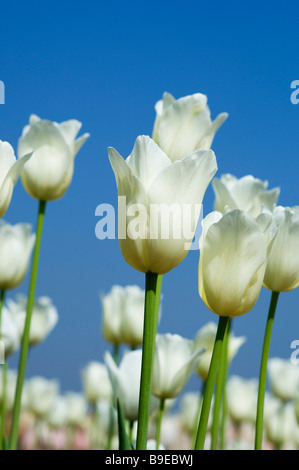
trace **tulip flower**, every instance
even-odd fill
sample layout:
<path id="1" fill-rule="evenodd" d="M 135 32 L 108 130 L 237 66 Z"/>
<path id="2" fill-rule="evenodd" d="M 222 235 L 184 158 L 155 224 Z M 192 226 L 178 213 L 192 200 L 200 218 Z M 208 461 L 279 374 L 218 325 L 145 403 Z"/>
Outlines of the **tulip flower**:
<path id="1" fill-rule="evenodd" d="M 103 335 L 105 340 L 117 346 L 123 344 L 127 344 L 134 348 L 142 345 L 143 336 L 144 314 L 144 308 L 145 292 L 137 286 L 128 286 L 124 287 L 118 286 L 113 286 L 110 292 L 106 295 L 101 296 L 103 314 L 102 325 Z"/>
<path id="2" fill-rule="evenodd" d="M 87 414 L 87 403 L 84 397 L 81 393 L 75 392 L 67 392 L 64 396 L 66 403 L 67 408 L 67 412 L 66 421 L 67 425 L 75 428 L 78 427 L 82 427 Z"/>
<path id="3" fill-rule="evenodd" d="M 238 423 L 245 422 L 254 423 L 256 415 L 256 408 L 258 388 L 258 382 L 255 378 L 251 379 L 245 379 L 236 375 L 234 375 L 229 378 L 227 385 L 227 404 L 230 417 L 234 422 Z"/>
<path id="4" fill-rule="evenodd" d="M 23 281 L 27 273 L 35 239 L 35 235 L 31 231 L 31 226 L 27 224 L 10 225 L 2 220 L 0 222 L 0 289 L 4 291 L 18 287 Z"/>
<path id="5" fill-rule="evenodd" d="M 124 417 L 131 422 L 136 421 L 138 417 L 139 395 L 140 385 L 141 363 L 142 353 L 140 349 L 135 351 L 126 352 L 118 367 L 115 363 L 109 352 L 106 352 L 105 357 L 105 361 L 107 365 L 111 379 L 115 399 L 119 398 L 121 405 Z M 156 408 L 158 403 L 156 398 L 152 397 L 151 402 L 151 412 Z"/>
<path id="6" fill-rule="evenodd" d="M 297 365 L 293 364 L 288 360 L 286 360 L 279 358 L 272 358 L 268 361 L 269 383 L 270 389 L 273 395 L 280 399 L 282 401 L 287 401 L 294 400 L 296 396 L 299 392 L 299 370 Z"/>
<path id="7" fill-rule="evenodd" d="M 65 427 L 67 422 L 67 415 L 68 409 L 66 400 L 64 396 L 57 396 L 52 406 L 45 417 L 45 419 L 48 425 L 52 428 L 56 429 L 60 429 Z"/>
<path id="8" fill-rule="evenodd" d="M 52 407 L 58 395 L 59 391 L 59 383 L 55 380 L 49 380 L 42 377 L 37 376 L 30 379 L 26 382 L 25 403 L 24 407 L 28 409 L 38 417 L 44 417 L 48 414 Z"/>
<path id="9" fill-rule="evenodd" d="M 76 141 L 76 137 L 82 125 L 78 120 L 70 120 L 62 123 L 58 123 L 40 119 L 37 115 L 30 115 L 29 125 L 24 128 L 18 144 L 18 155 L 21 159 L 25 154 L 32 153 L 32 157 L 22 172 L 22 182 L 27 192 L 33 197 L 41 201 L 46 201 L 55 200 L 62 197 L 68 188 L 72 180 L 74 168 L 74 159 L 82 146 L 88 138 L 90 134 L 85 134 Z"/>
<path id="10" fill-rule="evenodd" d="M 223 174 L 220 179 L 215 177 L 212 184 L 215 194 L 214 210 L 222 213 L 226 213 L 229 210 L 241 209 L 256 218 L 265 208 L 272 211 L 276 204 L 280 193 L 280 189 L 276 188 L 268 190 L 268 181 L 263 181 L 250 175 L 245 176 L 239 179 L 230 174 Z"/>
<path id="11" fill-rule="evenodd" d="M 299 205 L 291 208 L 279 206 L 273 210 L 273 224 L 278 226 L 277 234 L 273 243 L 268 257 L 264 281 L 264 286 L 268 289 L 274 292 L 287 292 L 299 287 Z"/>
<path id="12" fill-rule="evenodd" d="M 222 317 L 233 317 L 243 315 L 251 310 L 259 297 L 265 271 L 267 258 L 267 247 L 265 235 L 255 219 L 243 211 L 235 210 L 223 215 L 217 212 L 209 214 L 203 221 L 203 231 L 200 244 L 199 279 L 199 292 L 202 299 L 211 311 Z"/>
<path id="13" fill-rule="evenodd" d="M 158 101 L 155 107 L 156 111 L 156 118 L 153 133 L 153 138 L 173 162 L 186 156 L 198 149 L 209 149 L 218 130 L 228 117 L 228 113 L 221 113 L 212 123 L 210 110 L 207 104 L 207 96 L 199 93 L 183 97 L 177 100 L 169 93 L 164 93 L 162 100 Z"/>
<path id="14" fill-rule="evenodd" d="M 4 347 L 5 357 L 12 355 L 19 349 L 20 345 L 20 339 L 18 326 L 14 318 L 9 310 L 5 306 L 2 311 L 1 322 L 1 331 L 0 338 Z"/>
<path id="15" fill-rule="evenodd" d="M 273 402 L 271 406 L 271 413 L 267 412 L 265 414 L 265 421 L 264 426 L 266 438 L 272 443 L 274 444 L 276 450 L 283 449 L 286 445 L 287 449 L 291 446 L 291 449 L 296 450 L 299 437 L 299 427 L 296 418 L 296 414 L 293 402 L 285 403 L 278 399 L 274 401 L 272 398 Z"/>
<path id="16" fill-rule="evenodd" d="M 34 304 L 30 332 L 29 342 L 30 346 L 34 346 L 45 340 L 48 335 L 52 332 L 58 321 L 58 312 L 52 301 L 49 297 L 41 297 L 36 299 Z M 26 315 L 27 301 L 26 296 L 19 294 L 15 302 L 8 298 L 7 305 L 18 326 L 20 338 L 22 338 L 24 329 Z"/>
<path id="17" fill-rule="evenodd" d="M 197 150 L 192 154 L 174 163 L 170 159 L 158 146 L 153 140 L 146 136 L 138 136 L 132 154 L 125 161 L 114 148 L 109 148 L 109 158 L 115 174 L 119 196 L 126 198 L 126 212 L 130 215 L 119 213 L 119 219 L 125 215 L 124 227 L 119 228 L 119 242 L 122 253 L 126 261 L 134 268 L 144 273 L 150 272 L 164 275 L 178 265 L 186 256 L 193 239 L 199 215 L 199 210 L 196 217 L 184 217 L 184 210 L 187 205 L 193 209 L 201 205 L 206 190 L 217 169 L 215 154 L 210 150 Z M 163 227 L 160 227 L 159 214 L 163 209 Z M 138 213 L 138 217 L 130 220 Z M 122 210 L 119 204 L 119 212 Z"/>
<path id="18" fill-rule="evenodd" d="M 287 292 L 293 290 L 299 286 L 299 270 L 298 266 L 299 260 L 299 207 L 286 207 L 278 206 L 273 211 L 273 220 L 272 225 L 276 227 L 276 235 L 269 251 L 263 283 L 265 287 L 271 291 L 271 298 L 265 331 L 262 355 L 260 369 L 260 381 L 257 414 L 255 449 L 260 451 L 262 443 L 264 401 L 266 385 L 267 365 L 269 353 L 272 331 L 279 296 L 281 292 Z"/>
<path id="19" fill-rule="evenodd" d="M 24 153 L 22 158 L 20 158 L 17 162 L 14 151 L 12 147 L 8 142 L 4 142 L 0 140 L 0 218 L 2 218 L 6 212 L 10 204 L 13 192 L 14 187 L 16 184 L 25 165 L 31 157 L 31 152 Z"/>
<path id="20" fill-rule="evenodd" d="M 217 324 L 213 322 L 209 322 L 200 329 L 196 335 L 195 340 L 196 347 L 205 349 L 201 356 L 196 369 L 196 373 L 201 377 L 203 381 L 207 380 L 213 349 L 217 331 Z M 230 363 L 246 340 L 245 336 L 239 337 L 235 337 L 232 331 L 229 335 L 228 348 L 229 346 L 228 355 L 228 360 Z"/>
<path id="21" fill-rule="evenodd" d="M 110 380 L 109 375 L 107 369 L 105 365 L 101 363 L 93 361 L 86 366 L 82 371 L 82 378 L 84 393 L 87 401 L 93 404 L 102 399 L 110 400 L 112 394 L 112 389 Z"/>

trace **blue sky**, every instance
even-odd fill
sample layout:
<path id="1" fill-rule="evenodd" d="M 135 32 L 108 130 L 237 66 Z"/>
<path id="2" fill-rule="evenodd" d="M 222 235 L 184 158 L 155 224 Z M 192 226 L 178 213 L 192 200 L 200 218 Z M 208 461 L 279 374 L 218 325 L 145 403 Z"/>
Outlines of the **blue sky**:
<path id="1" fill-rule="evenodd" d="M 9 141 L 16 149 L 18 139 L 31 113 L 60 122 L 74 117 L 83 123 L 82 132 L 90 132 L 91 138 L 77 156 L 74 179 L 65 197 L 48 205 L 36 295 L 49 295 L 59 310 L 60 322 L 47 341 L 31 352 L 27 374 L 61 378 L 62 389 L 80 389 L 80 369 L 91 360 L 101 360 L 108 345 L 102 340 L 100 331 L 101 311 L 99 292 L 108 292 L 114 284 L 126 285 L 133 284 L 144 285 L 144 277 L 126 264 L 121 255 L 117 240 L 98 241 L 95 235 L 95 209 L 101 202 L 116 205 L 117 197 L 114 176 L 107 157 L 107 146 L 113 146 L 124 156 L 129 155 L 138 134 L 151 134 L 155 117 L 154 106 L 166 90 L 177 98 L 197 91 L 207 95 L 213 118 L 226 110 L 230 117 L 218 133 L 213 145 L 219 168 L 217 176 L 229 172 L 239 177 L 250 174 L 269 182 L 269 187 L 281 186 L 280 204 L 298 205 L 299 107 L 291 103 L 291 81 L 299 79 L 298 58 L 298 2 L 225 2 L 158 2 L 154 0 L 145 4 L 135 1 L 120 2 L 74 1 L 60 0 L 23 2 L 12 0 L 1 5 L 0 49 L 1 53 L 0 78 L 6 85 L 6 104 L 0 106 L 0 139 Z M 207 322 L 219 320 L 203 304 L 197 293 L 198 252 L 192 251 L 182 264 L 163 278 L 163 311 L 160 332 L 176 333 L 192 338 L 195 332 Z M 270 293 L 263 289 L 255 308 L 245 316 L 235 320 L 233 328 L 236 335 L 247 335 L 247 341 L 233 363 L 231 371 L 247 377 L 257 376 Z M 270 354 L 290 358 L 290 342 L 299 338 L 298 296 L 297 291 L 280 295 Z M 11 205 L 5 217 L 9 223 L 28 222 L 35 224 L 37 205 L 18 182 Z M 204 213 L 211 212 L 213 204 L 213 192 L 210 186 L 204 200 Z M 28 278 L 16 292 L 27 293 Z M 188 386 L 197 386 L 196 380 Z M 18 363 L 15 356 L 12 366 Z"/>

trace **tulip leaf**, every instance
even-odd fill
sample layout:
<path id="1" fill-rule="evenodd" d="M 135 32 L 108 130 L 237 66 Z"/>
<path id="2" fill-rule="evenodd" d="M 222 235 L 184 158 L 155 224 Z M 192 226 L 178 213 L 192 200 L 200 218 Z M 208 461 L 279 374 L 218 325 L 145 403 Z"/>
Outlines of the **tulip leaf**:
<path id="1" fill-rule="evenodd" d="M 11 449 L 9 449 L 9 444 L 7 438 L 4 437 L 3 439 L 2 446 L 3 451 L 7 451 Z"/>
<path id="2" fill-rule="evenodd" d="M 126 432 L 125 421 L 119 399 L 117 401 L 118 420 L 119 440 L 119 450 L 128 450 L 132 451 L 133 447 Z"/>

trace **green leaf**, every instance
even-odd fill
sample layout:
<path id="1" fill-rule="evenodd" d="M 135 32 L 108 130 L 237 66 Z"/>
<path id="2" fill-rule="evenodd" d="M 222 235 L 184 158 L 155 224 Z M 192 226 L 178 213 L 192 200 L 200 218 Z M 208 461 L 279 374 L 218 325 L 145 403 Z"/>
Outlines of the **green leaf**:
<path id="1" fill-rule="evenodd" d="M 119 450 L 133 450 L 133 448 L 132 444 L 131 444 L 126 431 L 125 422 L 121 406 L 119 399 L 117 401 L 118 420 L 119 440 Z"/>
<path id="2" fill-rule="evenodd" d="M 3 440 L 3 444 L 2 442 L 3 446 L 2 447 L 3 451 L 7 451 L 10 450 L 9 447 L 9 443 L 7 439 L 7 438 L 4 437 Z"/>

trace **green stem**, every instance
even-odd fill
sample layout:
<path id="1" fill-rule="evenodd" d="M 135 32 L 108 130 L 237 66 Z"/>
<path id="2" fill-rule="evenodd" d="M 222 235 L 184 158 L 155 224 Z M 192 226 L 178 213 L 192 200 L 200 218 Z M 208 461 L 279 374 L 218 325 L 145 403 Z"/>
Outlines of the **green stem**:
<path id="1" fill-rule="evenodd" d="M 279 292 L 272 292 L 265 332 L 264 339 L 261 362 L 260 369 L 259 382 L 258 395 L 257 408 L 256 425 L 255 446 L 255 450 L 261 450 L 262 448 L 263 431 L 264 409 L 264 403 L 266 386 L 267 368 L 269 353 L 271 337 L 273 325 L 279 294 Z"/>
<path id="2" fill-rule="evenodd" d="M 204 393 L 205 393 L 206 381 L 203 381 L 201 387 L 198 398 L 198 404 L 196 416 L 193 429 L 193 434 L 192 438 L 193 448 L 195 447 L 196 442 L 197 434 L 200 418 L 201 411 Z"/>
<path id="3" fill-rule="evenodd" d="M 211 450 L 216 450 L 218 446 L 219 430 L 220 413 L 222 405 L 223 393 L 225 382 L 227 363 L 228 343 L 229 329 L 230 319 L 229 324 L 225 331 L 219 364 L 219 368 L 216 383 L 215 399 L 214 401 L 213 418 L 211 436 Z"/>
<path id="4" fill-rule="evenodd" d="M 26 366 L 28 353 L 31 321 L 34 304 L 38 269 L 41 244 L 44 220 L 46 206 L 46 202 L 40 200 L 39 205 L 36 232 L 36 238 L 32 264 L 31 275 L 28 298 L 25 325 L 23 335 L 18 370 L 18 375 L 13 412 L 11 433 L 10 440 L 10 450 L 17 450 L 18 440 L 18 432 L 21 409 L 22 392 L 25 376 Z"/>
<path id="5" fill-rule="evenodd" d="M 130 443 L 134 442 L 133 441 L 133 434 L 134 426 L 135 422 L 134 421 L 130 421 L 129 424 L 129 433 L 128 435 Z"/>
<path id="6" fill-rule="evenodd" d="M 113 347 L 113 351 L 112 355 L 115 363 L 117 366 L 119 362 L 119 350 L 120 348 L 118 344 L 114 344 Z"/>
<path id="7" fill-rule="evenodd" d="M 217 331 L 211 360 L 209 370 L 205 391 L 201 413 L 197 436 L 195 446 L 195 450 L 203 450 L 204 446 L 208 423 L 214 387 L 217 376 L 218 371 L 221 352 L 223 341 L 227 328 L 229 321 L 229 317 L 221 317 L 220 315 L 219 319 Z"/>
<path id="8" fill-rule="evenodd" d="M 228 339 L 226 349 L 225 357 L 226 359 L 224 377 L 224 383 L 222 393 L 222 412 L 221 417 L 220 438 L 220 450 L 225 450 L 226 446 L 226 425 L 227 409 L 226 386 L 228 377 L 229 369 L 229 337 L 232 326 L 232 319 L 231 317 L 229 324 Z"/>
<path id="9" fill-rule="evenodd" d="M 161 434 L 162 423 L 165 407 L 165 399 L 160 399 L 160 403 L 158 417 L 157 421 L 156 436 L 156 450 L 159 450 Z"/>
<path id="10" fill-rule="evenodd" d="M 157 296 L 160 280 L 157 274 L 150 272 L 146 274 L 145 297 L 145 305 L 144 328 L 143 336 L 142 359 L 139 402 L 139 404 L 136 450 L 146 450 L 147 442 L 148 426 L 150 406 L 152 375 L 153 364 L 154 360 L 155 342 L 158 320 L 158 305 Z"/>
<path id="11" fill-rule="evenodd" d="M 7 365 L 5 362 L 5 350 L 4 353 L 4 362 L 2 366 L 2 398 L 1 402 L 0 431 L 0 450 L 3 450 L 3 443 L 5 432 L 5 422 L 6 416 L 5 418 L 6 412 L 5 413 L 6 405 L 6 392 L 7 384 L 6 386 L 7 380 Z M 1 289 L 0 296 L 0 339 L 1 341 L 2 333 L 2 312 L 4 304 L 5 298 L 5 290 Z"/>

